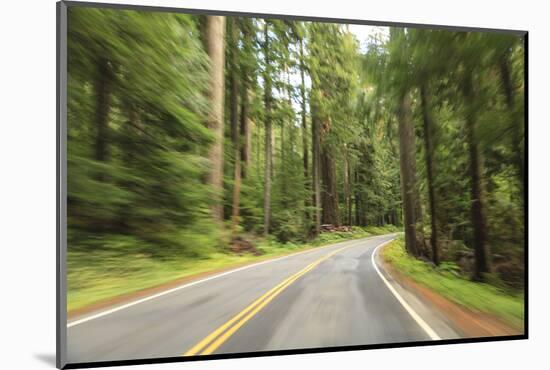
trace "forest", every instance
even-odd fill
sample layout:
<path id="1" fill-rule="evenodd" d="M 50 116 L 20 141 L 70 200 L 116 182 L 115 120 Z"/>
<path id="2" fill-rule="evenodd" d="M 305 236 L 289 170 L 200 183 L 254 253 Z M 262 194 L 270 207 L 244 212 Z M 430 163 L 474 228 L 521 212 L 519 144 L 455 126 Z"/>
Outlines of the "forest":
<path id="1" fill-rule="evenodd" d="M 96 296 L 103 299 L 145 270 L 192 261 L 214 264 L 230 255 L 252 255 L 324 241 L 384 232 L 403 232 L 406 254 L 432 267 L 448 269 L 468 280 L 492 285 L 512 294 L 522 294 L 524 283 L 525 103 L 524 38 L 512 33 L 452 31 L 440 29 L 367 26 L 293 20 L 211 16 L 70 7 L 68 22 L 68 235 L 69 301 L 88 296 L 94 285 L 104 284 Z M 150 282 L 168 280 L 158 269 Z"/>

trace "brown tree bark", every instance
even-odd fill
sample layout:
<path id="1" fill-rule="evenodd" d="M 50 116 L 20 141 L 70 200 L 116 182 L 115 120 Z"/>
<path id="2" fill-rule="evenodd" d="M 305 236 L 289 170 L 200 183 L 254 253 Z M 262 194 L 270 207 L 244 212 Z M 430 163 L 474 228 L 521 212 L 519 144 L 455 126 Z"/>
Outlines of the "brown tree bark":
<path id="1" fill-rule="evenodd" d="M 238 116 L 238 77 L 237 79 L 238 73 L 237 54 L 238 50 L 237 45 L 238 32 L 235 17 L 231 17 L 228 25 L 229 37 L 229 55 L 230 59 L 229 66 L 230 101 L 230 115 L 231 135 L 231 139 L 234 146 L 237 145 L 239 133 Z"/>
<path id="2" fill-rule="evenodd" d="M 408 253 L 414 256 L 418 256 L 422 247 L 417 239 L 417 220 L 416 216 L 417 210 L 417 204 L 415 147 L 415 137 L 414 126 L 412 120 L 410 92 L 406 92 L 399 97 L 397 117 L 398 121 L 398 126 L 400 161 L 401 187 L 402 191 L 405 235 L 405 242 Z"/>
<path id="3" fill-rule="evenodd" d="M 336 226 L 340 226 L 340 222 L 338 202 L 338 195 L 336 185 L 336 176 L 334 162 L 330 152 L 326 146 L 327 145 L 321 145 L 321 174 L 323 187 L 321 193 L 322 215 L 322 222 L 325 224 L 331 224 Z M 325 124 L 325 134 L 327 131 L 327 124 Z"/>
<path id="4" fill-rule="evenodd" d="M 257 177 L 260 178 L 261 176 L 261 168 L 260 164 L 261 160 L 262 145 L 262 141 L 261 139 L 263 136 L 262 130 L 262 126 L 258 124 L 255 127 L 255 135 L 256 139 L 255 140 L 256 144 L 255 151 L 256 161 Z M 264 151 L 265 153 L 265 148 Z"/>
<path id="5" fill-rule="evenodd" d="M 355 190 L 354 198 L 355 204 L 355 224 L 359 226 L 365 226 L 363 225 L 361 215 L 362 217 L 361 208 L 361 194 L 358 187 L 356 185 Z M 359 172 L 357 168 L 357 166 L 354 171 L 354 180 L 355 184 L 359 184 Z"/>
<path id="6" fill-rule="evenodd" d="M 300 39 L 300 71 L 301 83 L 300 87 L 301 101 L 301 110 L 302 132 L 303 158 L 304 176 L 307 182 L 309 175 L 308 167 L 309 165 L 308 150 L 307 126 L 306 111 L 306 99 L 305 76 L 305 69 L 303 45 L 303 39 Z"/>
<path id="7" fill-rule="evenodd" d="M 209 158 L 212 165 L 212 169 L 209 174 L 208 181 L 215 193 L 215 200 L 212 206 L 212 212 L 215 219 L 223 222 L 222 192 L 223 194 L 223 147 L 224 125 L 223 121 L 224 107 L 224 51 L 225 17 L 215 16 L 208 16 L 206 22 L 206 34 L 207 52 L 210 59 L 211 71 L 211 77 L 209 89 L 209 97 L 211 109 L 210 115 L 208 121 L 208 126 L 214 134 L 214 142 L 210 149 Z"/>
<path id="8" fill-rule="evenodd" d="M 232 17 L 230 24 L 230 52 L 231 58 L 230 69 L 231 67 L 230 76 L 231 91 L 230 112 L 231 130 L 234 152 L 234 175 L 232 201 L 231 232 L 233 238 L 236 236 L 239 222 L 240 210 L 241 175 L 242 175 L 241 162 L 241 137 L 238 113 L 238 67 L 238 30 L 235 17 Z M 241 105 L 241 123 L 246 120 L 245 111 L 246 107 Z M 246 75 L 242 84 L 242 90 L 245 97 L 247 92 L 245 86 Z"/>
<path id="9" fill-rule="evenodd" d="M 490 255 L 487 243 L 487 229 L 485 195 L 483 176 L 483 160 L 477 136 L 477 124 L 475 95 L 473 87 L 473 77 L 470 73 L 464 80 L 463 91 L 466 107 L 466 116 L 465 118 L 467 138 L 469 150 L 471 185 L 471 208 L 472 222 L 474 230 L 474 253 L 475 261 L 474 280 L 483 280 L 483 274 L 490 272 Z"/>
<path id="10" fill-rule="evenodd" d="M 264 84 L 265 123 L 265 162 L 264 185 L 264 236 L 268 236 L 270 229 L 271 196 L 272 159 L 272 133 L 271 110 L 272 99 L 271 84 L 270 48 L 269 41 L 269 24 L 266 20 L 264 28 L 264 34 L 265 38 L 263 47 L 265 61 Z"/>
<path id="11" fill-rule="evenodd" d="M 234 181 L 232 201 L 232 210 L 231 233 L 234 238 L 237 233 L 237 227 L 239 223 L 240 209 L 241 178 L 241 168 L 240 149 L 240 145 L 239 134 L 236 139 L 235 150 Z"/>
<path id="12" fill-rule="evenodd" d="M 349 160 L 347 150 L 344 156 L 343 181 L 345 208 L 345 219 L 344 224 L 351 225 L 351 205 L 350 184 L 350 177 L 349 179 L 350 169 Z"/>
<path id="13" fill-rule="evenodd" d="M 353 197 L 351 189 L 353 188 L 354 184 L 353 185 L 352 174 L 352 167 L 351 162 L 350 164 L 348 159 L 347 177 L 349 182 L 348 189 L 348 195 L 347 199 L 348 207 L 347 211 L 348 223 L 349 227 L 354 225 L 352 211 L 353 213 L 353 200 L 352 202 Z"/>
<path id="14" fill-rule="evenodd" d="M 359 226 L 367 226 L 367 199 L 365 192 L 362 190 L 362 186 L 355 186 L 355 214 L 356 224 Z M 362 145 L 360 152 L 361 152 L 357 165 L 355 169 L 355 173 L 354 180 L 355 184 L 365 184 L 369 175 L 365 167 L 371 162 L 370 154 L 368 152 L 369 150 L 367 145 Z"/>
<path id="15" fill-rule="evenodd" d="M 241 167 L 241 175 L 244 180 L 246 178 L 250 163 L 250 159 L 251 137 L 250 127 L 248 115 L 249 106 L 248 91 L 248 85 L 244 79 L 243 80 L 242 92 L 241 99 L 241 112 L 240 133 L 242 141 L 241 146 L 241 151 L 240 156 L 242 164 Z"/>
<path id="16" fill-rule="evenodd" d="M 307 226 L 310 222 L 310 214 L 308 209 L 311 203 L 310 198 L 309 162 L 308 137 L 307 128 L 306 103 L 305 70 L 306 68 L 304 60 L 305 57 L 304 52 L 303 38 L 300 38 L 300 54 L 299 58 L 301 83 L 300 85 L 301 105 L 302 140 L 303 159 L 304 177 L 304 186 L 306 193 L 304 218 Z"/>
<path id="17" fill-rule="evenodd" d="M 241 112 L 240 131 L 242 143 L 241 144 L 241 177 L 245 179 L 249 170 L 251 146 L 251 135 L 249 119 L 249 86 L 250 72 L 246 60 L 241 66 L 241 79 L 242 83 L 241 100 Z M 242 36 L 244 47 L 248 48 L 251 43 L 250 31 L 247 23 L 242 26 Z"/>
<path id="18" fill-rule="evenodd" d="M 437 208 L 437 202 L 435 189 L 434 168 L 434 124 L 431 112 L 430 100 L 428 94 L 426 86 L 422 85 L 420 89 L 421 97 L 422 114 L 423 118 L 424 130 L 425 157 L 426 161 L 429 199 L 430 206 L 431 226 L 431 236 L 430 241 L 432 252 L 432 259 L 435 265 L 439 265 L 439 254 L 438 235 L 439 231 L 438 227 L 436 210 Z"/>
<path id="19" fill-rule="evenodd" d="M 246 59 L 246 54 L 252 47 L 251 27 L 252 25 L 250 19 L 243 21 L 241 29 L 242 34 L 243 52 L 245 55 L 241 64 L 241 79 L 242 83 L 241 98 L 241 119 L 240 123 L 241 143 L 241 175 L 242 179 L 246 179 L 250 166 L 252 145 L 251 124 L 249 117 L 249 91 L 251 76 L 250 66 Z"/>
<path id="20" fill-rule="evenodd" d="M 311 106 L 312 128 L 312 191 L 313 189 L 312 198 L 312 203 L 314 207 L 313 218 L 314 223 L 312 233 L 314 238 L 320 234 L 321 214 L 321 195 L 320 172 L 320 123 L 316 113 L 316 109 L 313 102 L 310 101 Z"/>
<path id="21" fill-rule="evenodd" d="M 285 120 L 281 120 L 280 123 L 280 138 L 279 163 L 279 170 L 281 174 L 283 174 L 285 170 L 286 166 L 285 165 L 286 161 L 285 138 L 285 124 L 286 124 Z M 286 178 L 284 177 L 280 179 L 283 194 L 286 194 Z M 272 146 L 275 147 L 275 145 Z"/>

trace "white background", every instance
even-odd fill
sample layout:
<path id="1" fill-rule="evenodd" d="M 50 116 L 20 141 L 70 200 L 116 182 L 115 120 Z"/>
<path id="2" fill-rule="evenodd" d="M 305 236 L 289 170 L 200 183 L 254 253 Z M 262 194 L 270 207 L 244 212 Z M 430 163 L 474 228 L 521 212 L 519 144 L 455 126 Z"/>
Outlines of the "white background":
<path id="1" fill-rule="evenodd" d="M 0 331 L 2 342 L 0 353 L 0 367 L 8 369 L 53 369 L 55 349 L 55 114 L 55 0 L 3 1 L 0 17 L 1 56 L 0 103 Z M 429 1 L 419 0 L 340 0 L 322 3 L 318 0 L 236 0 L 166 1 L 125 1 L 136 4 L 319 16 L 343 18 L 498 28 L 526 29 L 530 31 L 529 42 L 529 134 L 530 302 L 530 340 L 520 341 L 333 353 L 155 365 L 142 365 L 139 369 L 224 369 L 339 368 L 466 369 L 497 369 L 548 368 L 549 330 L 549 304 L 548 273 L 550 244 L 546 238 L 548 199 L 548 143 L 550 127 L 547 114 L 550 103 L 549 82 L 549 14 L 543 1 L 463 0 L 450 2 L 438 0 Z"/>

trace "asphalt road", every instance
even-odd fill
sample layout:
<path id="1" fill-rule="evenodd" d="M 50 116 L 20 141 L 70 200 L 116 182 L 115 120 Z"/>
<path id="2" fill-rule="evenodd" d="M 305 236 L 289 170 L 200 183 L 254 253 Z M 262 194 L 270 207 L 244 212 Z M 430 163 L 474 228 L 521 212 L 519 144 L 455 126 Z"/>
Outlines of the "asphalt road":
<path id="1" fill-rule="evenodd" d="M 448 336 L 444 325 L 428 311 L 421 309 L 418 316 L 413 303 L 407 308 L 407 299 L 399 299 L 391 290 L 391 277 L 387 276 L 388 284 L 376 269 L 373 253 L 377 247 L 394 237 L 388 235 L 345 242 L 265 262 L 179 288 L 145 301 L 92 314 L 68 323 L 67 334 L 67 355 L 69 363 L 137 359 L 218 353 L 227 353 L 388 343 L 438 339 L 443 331 Z"/>

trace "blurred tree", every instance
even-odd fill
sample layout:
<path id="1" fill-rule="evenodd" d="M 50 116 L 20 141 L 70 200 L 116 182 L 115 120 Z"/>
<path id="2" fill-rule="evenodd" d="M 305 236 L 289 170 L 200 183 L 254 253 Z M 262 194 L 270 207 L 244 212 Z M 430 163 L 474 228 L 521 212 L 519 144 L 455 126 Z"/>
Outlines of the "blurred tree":
<path id="1" fill-rule="evenodd" d="M 404 225 L 408 253 L 446 267 L 453 263 L 477 279 L 521 288 L 523 276 L 524 240 L 524 47 L 520 37 L 490 33 L 394 28 L 372 28 L 371 38 L 362 46 L 345 25 L 269 19 L 235 18 L 212 17 L 130 11 L 71 8 L 69 12 L 68 181 L 69 248 L 90 248 L 162 258 L 177 255 L 197 257 L 224 250 L 229 229 L 233 238 L 255 240 L 261 235 L 283 242 L 299 242 L 316 237 L 324 231 L 320 224 L 369 226 Z"/>
<path id="2" fill-rule="evenodd" d="M 421 210 L 417 184 L 416 161 L 415 125 L 412 119 L 409 75 L 410 71 L 407 67 L 410 62 L 410 48 L 408 44 L 409 40 L 403 29 L 391 29 L 391 62 L 390 66 L 394 71 L 394 86 L 397 104 L 397 116 L 399 137 L 401 177 L 406 244 L 407 251 L 414 256 L 424 255 L 424 242 L 421 224 Z"/>
<path id="3" fill-rule="evenodd" d="M 225 17 L 215 16 L 207 16 L 206 27 L 207 52 L 210 58 L 211 78 L 209 93 L 209 98 L 211 106 L 211 111 L 207 126 L 213 131 L 215 138 L 215 143 L 211 146 L 209 158 L 212 164 L 212 169 L 209 176 L 209 182 L 212 186 L 215 192 L 216 201 L 213 203 L 212 210 L 215 219 L 219 221 L 223 221 L 223 211 L 221 201 L 221 196 L 223 188 L 223 152 L 224 122 L 223 118 L 224 84 L 224 49 Z M 237 113 L 231 110 L 232 118 Z"/>
<path id="4" fill-rule="evenodd" d="M 68 198 L 69 248 L 108 249 L 122 253 L 137 251 L 155 256 L 194 252 L 194 245 L 199 244 L 205 253 L 217 244 L 216 232 L 207 213 L 209 203 L 208 190 L 201 179 L 207 172 L 205 149 L 213 138 L 201 119 L 208 112 L 205 97 L 208 78 L 207 59 L 199 41 L 197 24 L 192 17 L 183 15 L 149 14 L 129 11 L 71 8 L 69 12 L 70 25 L 68 35 L 69 60 L 68 127 Z M 192 91 L 186 86 L 198 86 Z"/>
<path id="5" fill-rule="evenodd" d="M 264 22 L 264 42 L 263 46 L 264 62 L 264 72 L 263 76 L 264 88 L 265 120 L 265 161 L 264 184 L 264 236 L 268 235 L 270 231 L 271 199 L 271 181 L 273 164 L 272 133 L 272 110 L 271 112 L 272 101 L 271 80 L 272 82 L 271 69 L 271 59 L 270 38 L 269 31 L 270 21 L 266 20 Z"/>

